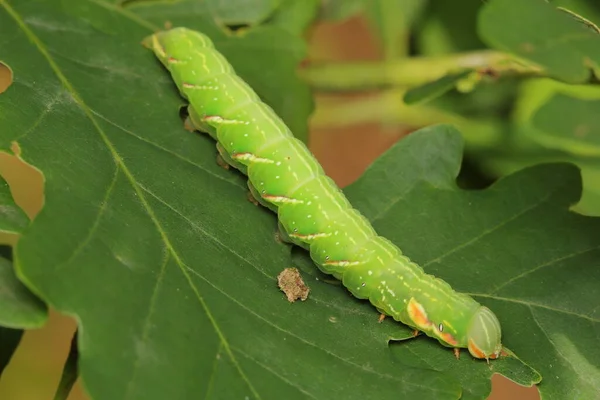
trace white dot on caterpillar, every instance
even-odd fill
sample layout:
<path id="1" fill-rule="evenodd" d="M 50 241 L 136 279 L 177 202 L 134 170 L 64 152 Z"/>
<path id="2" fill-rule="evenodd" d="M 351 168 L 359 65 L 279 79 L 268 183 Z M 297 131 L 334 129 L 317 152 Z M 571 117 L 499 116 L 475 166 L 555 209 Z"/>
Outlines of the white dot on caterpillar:
<path id="1" fill-rule="evenodd" d="M 443 328 L 443 324 L 440 323 L 438 328 L 440 332 L 443 332 L 444 326 Z"/>
<path id="2" fill-rule="evenodd" d="M 363 287 L 367 286 L 366 285 L 366 283 L 364 282 L 360 285 Z"/>
<path id="3" fill-rule="evenodd" d="M 368 272 L 369 275 L 372 275 L 373 273 L 372 269 L 371 271 L 370 269 Z"/>
<path id="4" fill-rule="evenodd" d="M 281 164 L 281 162 L 279 161 L 275 163 L 277 164 L 275 165 L 280 166 Z"/>
<path id="5" fill-rule="evenodd" d="M 280 176 L 277 176 L 274 178 L 279 179 L 280 179 Z"/>

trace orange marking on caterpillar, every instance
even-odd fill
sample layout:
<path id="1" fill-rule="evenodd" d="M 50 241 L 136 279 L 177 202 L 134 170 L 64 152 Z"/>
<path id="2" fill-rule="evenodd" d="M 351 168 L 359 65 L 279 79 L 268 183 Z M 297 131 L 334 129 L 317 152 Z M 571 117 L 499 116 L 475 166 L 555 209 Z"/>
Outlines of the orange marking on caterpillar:
<path id="1" fill-rule="evenodd" d="M 469 339 L 468 344 L 468 349 L 472 355 L 473 355 L 478 358 L 486 358 L 485 354 L 477 347 L 472 339 Z"/>
<path id="2" fill-rule="evenodd" d="M 436 334 L 437 332 L 438 337 L 448 344 L 454 346 L 458 345 L 458 342 L 451 334 L 447 333 L 441 332 L 436 329 Z"/>
<path id="3" fill-rule="evenodd" d="M 407 306 L 407 310 L 408 314 L 411 319 L 417 326 L 423 330 L 431 330 L 432 322 L 428 318 L 427 314 L 423 306 L 419 303 L 413 298 L 411 298 Z"/>

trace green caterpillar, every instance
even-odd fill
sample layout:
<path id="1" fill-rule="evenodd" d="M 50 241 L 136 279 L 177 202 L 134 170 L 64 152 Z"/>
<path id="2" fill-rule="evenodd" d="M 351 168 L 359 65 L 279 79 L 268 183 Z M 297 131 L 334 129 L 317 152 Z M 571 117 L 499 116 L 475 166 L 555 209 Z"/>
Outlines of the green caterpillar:
<path id="1" fill-rule="evenodd" d="M 302 142 L 296 139 L 285 124 L 234 71 L 231 65 L 215 48 L 211 40 L 201 33 L 184 28 L 176 28 L 154 34 L 144 39 L 144 45 L 151 49 L 171 74 L 183 97 L 189 101 L 187 125 L 209 134 L 217 141 L 217 149 L 223 160 L 249 177 L 248 185 L 252 194 L 257 201 L 277 213 L 281 239 L 307 249 L 312 259 L 322 271 L 335 277 L 357 298 L 367 299 L 381 312 L 437 340 L 444 346 L 453 348 L 458 356 L 458 348 L 467 348 L 472 356 L 486 360 L 498 358 L 502 349 L 500 324 L 494 313 L 467 295 L 455 292 L 446 282 L 424 272 L 422 268 L 409 260 L 394 244 L 377 234 L 367 219 L 354 209 L 339 188 L 324 172 L 320 164 Z"/>

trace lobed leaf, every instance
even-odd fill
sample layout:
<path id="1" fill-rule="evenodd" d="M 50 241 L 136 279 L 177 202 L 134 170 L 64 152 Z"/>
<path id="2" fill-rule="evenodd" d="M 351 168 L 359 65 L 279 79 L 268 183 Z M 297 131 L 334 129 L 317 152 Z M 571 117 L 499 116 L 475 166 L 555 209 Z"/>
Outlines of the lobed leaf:
<path id="1" fill-rule="evenodd" d="M 22 283 L 15 274 L 12 263 L 4 257 L 0 256 L 0 327 L 19 329 L 29 329 L 38 328 L 44 325 L 48 317 L 48 311 L 47 306 L 26 287 Z"/>
<path id="2" fill-rule="evenodd" d="M 549 76 L 571 83 L 581 83 L 590 80 L 590 70 L 598 77 L 600 73 L 600 34 L 566 13 L 545 1 L 497 0 L 491 0 L 483 6 L 478 18 L 478 31 L 484 41 L 494 48 L 514 53 L 543 67 Z"/>
<path id="3" fill-rule="evenodd" d="M 600 121 L 598 117 L 600 113 L 600 100 L 588 100 L 557 94 L 547 102 L 537 111 L 532 120 L 532 124 L 544 134 L 544 142 L 553 147 L 559 147 L 566 148 L 575 153 L 587 156 L 600 156 Z"/>

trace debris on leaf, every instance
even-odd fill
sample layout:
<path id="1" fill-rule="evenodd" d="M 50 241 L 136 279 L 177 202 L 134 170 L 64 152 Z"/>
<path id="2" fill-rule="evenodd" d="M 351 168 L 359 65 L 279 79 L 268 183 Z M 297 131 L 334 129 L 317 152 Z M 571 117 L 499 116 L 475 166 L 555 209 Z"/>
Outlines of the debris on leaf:
<path id="1" fill-rule="evenodd" d="M 278 276 L 278 286 L 286 295 L 289 302 L 295 302 L 297 299 L 306 300 L 310 291 L 303 281 L 301 276 L 297 268 L 285 268 Z"/>

